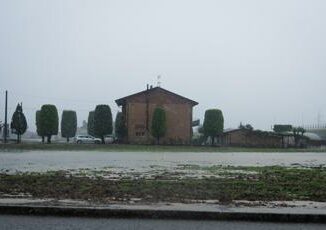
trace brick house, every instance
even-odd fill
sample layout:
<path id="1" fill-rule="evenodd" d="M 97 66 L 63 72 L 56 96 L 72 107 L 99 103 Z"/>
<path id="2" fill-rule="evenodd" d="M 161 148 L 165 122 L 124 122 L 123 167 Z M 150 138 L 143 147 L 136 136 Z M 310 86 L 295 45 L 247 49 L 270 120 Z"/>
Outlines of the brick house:
<path id="1" fill-rule="evenodd" d="M 192 136 L 192 119 L 193 107 L 199 103 L 169 91 L 160 87 L 155 87 L 118 99 L 115 101 L 118 106 L 122 106 L 122 112 L 126 119 L 126 125 L 128 133 L 125 141 L 129 143 L 145 144 L 154 143 L 154 138 L 150 135 L 152 116 L 155 108 L 160 107 L 165 110 L 167 122 L 167 128 L 165 136 L 161 139 L 161 143 L 168 144 L 185 144 L 190 143 Z"/>

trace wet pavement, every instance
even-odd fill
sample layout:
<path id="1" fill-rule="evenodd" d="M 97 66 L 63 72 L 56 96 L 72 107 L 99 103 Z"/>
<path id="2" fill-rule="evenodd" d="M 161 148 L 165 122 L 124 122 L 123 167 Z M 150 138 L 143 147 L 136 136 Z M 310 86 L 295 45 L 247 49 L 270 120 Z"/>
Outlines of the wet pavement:
<path id="1" fill-rule="evenodd" d="M 207 212 L 247 213 L 267 213 L 290 214 L 303 214 L 326 215 L 326 202 L 302 201 L 255 201 L 235 200 L 228 204 L 222 204 L 217 200 L 189 200 L 188 203 L 178 203 L 160 202 L 152 204 L 143 202 L 139 199 L 132 197 L 130 201 L 122 202 L 112 202 L 109 204 L 105 204 L 81 200 L 71 200 L 67 199 L 63 200 L 53 199 L 38 199 L 30 197 L 19 198 L 15 197 L 9 197 L 5 198 L 0 198 L 0 206 L 3 207 L 15 205 L 13 206 L 51 207 L 62 207 L 91 208 L 106 209 L 113 210 L 117 209 L 136 210 L 172 211 L 184 211 Z"/>
<path id="2" fill-rule="evenodd" d="M 22 229 L 27 230 L 65 229 L 69 230 L 90 229 L 139 229 L 146 230 L 153 229 L 157 230 L 164 229 L 181 229 L 194 230 L 203 229 L 207 230 L 214 229 L 221 229 L 228 230 L 226 229 L 239 230 L 246 229 L 269 230 L 302 230 L 314 230 L 325 229 L 325 225 L 319 224 L 303 224 L 281 223 L 244 222 L 236 221 L 203 221 L 181 220 L 163 220 L 141 219 L 122 219 L 90 218 L 66 217 L 51 217 L 29 216 L 0 215 L 0 229 L 5 230 L 9 230 L 14 229 L 18 230 Z"/>

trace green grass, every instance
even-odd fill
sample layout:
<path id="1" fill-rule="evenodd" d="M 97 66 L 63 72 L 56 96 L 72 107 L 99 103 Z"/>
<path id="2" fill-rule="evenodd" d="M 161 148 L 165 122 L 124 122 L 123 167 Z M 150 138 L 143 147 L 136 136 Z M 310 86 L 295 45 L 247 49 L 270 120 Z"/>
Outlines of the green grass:
<path id="1" fill-rule="evenodd" d="M 309 148 L 305 149 L 283 148 L 256 148 L 234 147 L 222 147 L 200 146 L 174 146 L 152 145 L 119 145 L 115 144 L 99 145 L 88 145 L 84 144 L 80 145 L 76 144 L 36 144 L 23 144 L 0 144 L 0 151 L 12 151 L 35 150 L 45 150 L 68 151 L 97 151 L 120 152 L 326 152 L 326 148 Z"/>
<path id="2" fill-rule="evenodd" d="M 76 177 L 69 175 L 65 171 L 61 171 L 44 173 L 23 173 L 12 175 L 0 174 L 0 194 L 20 194 L 18 193 L 30 194 L 34 197 L 39 198 L 74 199 L 88 200 L 105 203 L 114 200 L 123 201 L 133 198 L 141 198 L 143 202 L 186 202 L 190 200 L 217 200 L 229 202 L 232 200 L 270 201 L 279 200 L 305 200 L 326 202 L 326 169 L 321 167 L 317 168 L 304 169 L 300 168 L 287 168 L 276 166 L 270 167 L 231 167 L 235 170 L 253 170 L 259 173 L 252 175 L 240 174 L 233 178 L 182 179 L 169 179 L 168 175 L 165 179 L 156 180 L 142 179 L 106 180 L 100 177 L 93 179 L 86 177 Z"/>

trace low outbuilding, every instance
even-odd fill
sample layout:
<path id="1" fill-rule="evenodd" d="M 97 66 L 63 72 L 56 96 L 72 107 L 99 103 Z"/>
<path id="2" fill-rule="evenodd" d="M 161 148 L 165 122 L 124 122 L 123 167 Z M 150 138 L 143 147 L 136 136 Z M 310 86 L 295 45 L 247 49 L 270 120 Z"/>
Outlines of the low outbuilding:
<path id="1" fill-rule="evenodd" d="M 239 129 L 234 129 L 226 130 L 224 131 L 222 140 L 223 144 L 227 146 L 250 147 L 262 147 L 279 148 L 283 146 L 282 143 L 282 136 L 277 134 L 273 132 L 268 132 L 264 131 L 247 129 L 243 128 L 237 128 Z"/>

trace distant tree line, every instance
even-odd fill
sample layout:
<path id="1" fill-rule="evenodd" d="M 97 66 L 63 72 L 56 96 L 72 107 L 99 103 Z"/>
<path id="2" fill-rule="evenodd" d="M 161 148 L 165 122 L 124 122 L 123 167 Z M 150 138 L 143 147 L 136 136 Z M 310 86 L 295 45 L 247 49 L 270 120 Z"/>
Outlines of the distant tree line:
<path id="1" fill-rule="evenodd" d="M 306 130 L 302 127 L 294 127 L 291 125 L 285 125 L 276 124 L 273 128 L 274 132 L 282 134 L 287 134 L 292 133 L 294 137 L 295 145 L 298 146 L 299 146 L 300 139 L 302 139 Z"/>
<path id="2" fill-rule="evenodd" d="M 110 107 L 107 105 L 97 105 L 94 111 L 89 112 L 87 129 L 89 134 L 93 136 L 101 138 L 103 144 L 105 135 L 112 134 L 113 127 L 112 126 L 112 115 Z M 55 105 L 43 105 L 40 110 L 36 111 L 36 121 L 37 133 L 42 139 L 43 143 L 47 137 L 47 143 L 51 143 L 51 137 L 58 134 L 58 129 L 59 119 L 57 110 Z M 77 127 L 77 115 L 75 111 L 69 110 L 65 110 L 62 112 L 61 125 L 61 136 L 66 138 L 67 142 L 76 135 Z"/>

